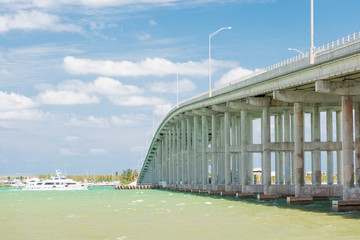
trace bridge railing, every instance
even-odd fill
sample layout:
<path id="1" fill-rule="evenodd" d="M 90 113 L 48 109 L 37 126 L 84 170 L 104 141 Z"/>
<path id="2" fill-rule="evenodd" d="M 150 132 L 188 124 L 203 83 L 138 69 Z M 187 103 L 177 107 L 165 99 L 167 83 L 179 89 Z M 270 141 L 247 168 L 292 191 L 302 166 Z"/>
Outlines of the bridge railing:
<path id="1" fill-rule="evenodd" d="M 243 76 L 227 84 L 213 89 L 212 91 L 215 92 L 223 88 L 227 87 L 231 85 L 245 80 L 256 76 L 261 74 L 287 65 L 306 58 L 310 57 L 310 51 L 305 52 L 293 57 L 274 64 L 265 68 L 256 70 L 252 73 Z M 322 52 L 351 42 L 360 39 L 360 32 L 357 32 L 331 42 L 315 48 L 315 54 L 318 54 Z M 167 115 L 180 106 L 195 99 L 208 95 L 208 91 L 204 93 L 200 94 L 182 101 L 177 105 L 170 109 L 168 113 L 164 115 L 159 124 L 160 125 L 167 116 Z"/>
<path id="2" fill-rule="evenodd" d="M 282 67 L 295 62 L 301 60 L 310 56 L 310 51 L 309 51 L 302 53 L 293 57 L 274 64 L 263 69 L 257 70 L 254 72 L 248 75 L 246 75 L 227 84 L 227 85 L 216 88 L 213 91 L 217 90 L 235 83 L 240 82 L 253 77 L 260 74 Z M 345 37 L 338 39 L 334 41 L 315 48 L 315 54 L 321 53 L 322 52 L 339 46 L 344 45 L 350 42 L 360 39 L 360 32 L 356 32 L 354 33 L 349 35 Z"/>
<path id="3" fill-rule="evenodd" d="M 331 49 L 341 45 L 343 45 L 347 43 L 351 42 L 355 40 L 360 39 L 360 32 L 356 32 L 340 39 L 336 40 L 332 42 L 316 48 L 316 53 Z"/>
<path id="4" fill-rule="evenodd" d="M 347 36 L 326 44 L 315 48 L 315 54 L 340 46 L 353 41 L 356 40 L 360 39 L 360 32 L 356 32 Z M 269 71 L 292 63 L 310 56 L 310 51 L 307 51 L 291 58 L 277 63 L 272 65 L 265 68 L 265 71 Z"/>

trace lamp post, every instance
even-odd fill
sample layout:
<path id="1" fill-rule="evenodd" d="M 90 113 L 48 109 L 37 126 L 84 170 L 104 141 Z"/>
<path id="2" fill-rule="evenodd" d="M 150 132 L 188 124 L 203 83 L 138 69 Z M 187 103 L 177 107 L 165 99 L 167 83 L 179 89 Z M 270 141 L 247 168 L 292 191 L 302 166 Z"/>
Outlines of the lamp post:
<path id="1" fill-rule="evenodd" d="M 216 34 L 225 29 L 229 29 L 230 31 L 231 27 L 224 27 L 222 28 L 221 28 L 209 35 L 209 97 L 213 96 L 212 95 L 211 88 L 211 38 L 215 36 Z"/>
<path id="2" fill-rule="evenodd" d="M 315 62 L 315 55 L 314 38 L 314 13 L 313 0 L 311 0 L 311 40 L 310 57 L 310 64 L 314 64 Z"/>
<path id="3" fill-rule="evenodd" d="M 289 51 L 295 51 L 299 53 L 299 54 L 303 54 L 303 52 L 302 52 L 297 49 L 292 48 L 288 48 Z"/>

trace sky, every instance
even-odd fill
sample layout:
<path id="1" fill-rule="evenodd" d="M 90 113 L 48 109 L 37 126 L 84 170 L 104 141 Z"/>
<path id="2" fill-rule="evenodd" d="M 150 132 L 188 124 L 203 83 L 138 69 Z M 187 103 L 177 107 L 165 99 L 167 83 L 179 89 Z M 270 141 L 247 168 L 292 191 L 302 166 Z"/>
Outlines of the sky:
<path id="1" fill-rule="evenodd" d="M 0 175 L 53 173 L 59 168 L 69 174 L 108 174 L 128 168 L 140 168 L 153 134 L 161 119 L 177 102 L 176 85 L 179 81 L 179 102 L 208 91 L 208 72 L 209 35 L 222 27 L 233 27 L 217 34 L 211 41 L 213 87 L 219 87 L 241 76 L 297 55 L 291 48 L 304 52 L 310 48 L 310 0 L 105 0 L 101 1 L 95 0 L 0 0 Z M 360 0 L 314 0 L 315 16 L 315 46 L 319 46 L 360 30 Z"/>

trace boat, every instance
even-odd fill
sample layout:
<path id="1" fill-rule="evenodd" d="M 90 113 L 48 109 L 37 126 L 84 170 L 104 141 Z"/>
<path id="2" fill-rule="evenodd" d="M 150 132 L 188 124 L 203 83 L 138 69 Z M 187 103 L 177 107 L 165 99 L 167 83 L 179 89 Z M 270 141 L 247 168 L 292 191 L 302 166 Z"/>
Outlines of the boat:
<path id="1" fill-rule="evenodd" d="M 85 183 L 80 183 L 75 181 L 71 179 L 67 179 L 66 176 L 63 175 L 60 170 L 56 170 L 56 175 L 47 180 L 40 180 L 28 185 L 23 188 L 23 190 L 88 190 L 88 185 Z"/>

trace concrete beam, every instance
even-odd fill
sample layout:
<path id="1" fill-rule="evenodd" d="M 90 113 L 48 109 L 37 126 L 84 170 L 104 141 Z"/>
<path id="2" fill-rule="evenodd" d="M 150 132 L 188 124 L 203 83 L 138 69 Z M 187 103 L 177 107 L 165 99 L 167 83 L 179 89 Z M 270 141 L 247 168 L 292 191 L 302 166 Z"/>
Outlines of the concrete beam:
<path id="1" fill-rule="evenodd" d="M 213 111 L 218 112 L 228 112 L 231 110 L 227 107 L 225 106 L 227 105 L 213 105 L 212 108 Z"/>
<path id="2" fill-rule="evenodd" d="M 293 108 L 293 103 L 290 103 L 274 99 L 273 100 L 272 98 L 270 107 L 272 108 L 276 108 L 278 107 L 284 109 L 282 108 L 290 107 L 288 108 Z"/>
<path id="3" fill-rule="evenodd" d="M 246 97 L 248 98 L 246 100 L 247 104 L 260 107 L 266 107 L 270 106 L 271 100 L 271 98 L 269 97 Z"/>
<path id="4" fill-rule="evenodd" d="M 226 107 L 232 110 L 232 111 L 249 110 L 258 110 L 258 108 L 250 105 L 243 101 L 238 101 L 236 102 L 228 102 L 226 103 Z"/>
<path id="5" fill-rule="evenodd" d="M 200 116 L 211 116 L 213 114 L 218 114 L 218 112 L 216 111 L 214 111 L 208 108 L 202 108 L 200 109 L 192 110 L 192 114 Z"/>
<path id="6" fill-rule="evenodd" d="M 311 91 L 306 91 L 302 90 L 296 91 L 288 91 L 278 90 L 273 92 L 273 98 L 276 100 L 293 103 L 297 102 L 298 103 L 309 103 L 313 104 L 318 103 L 339 103 L 340 99 L 340 98 L 335 97 L 333 98 L 329 98 L 328 94 L 319 93 Z"/>
<path id="7" fill-rule="evenodd" d="M 343 96 L 355 96 L 359 95 L 360 91 L 360 83 L 359 81 L 351 80 L 346 80 L 338 82 L 334 82 L 328 81 L 320 80 L 315 83 L 315 90 L 318 92 L 328 93 L 331 94 Z"/>

